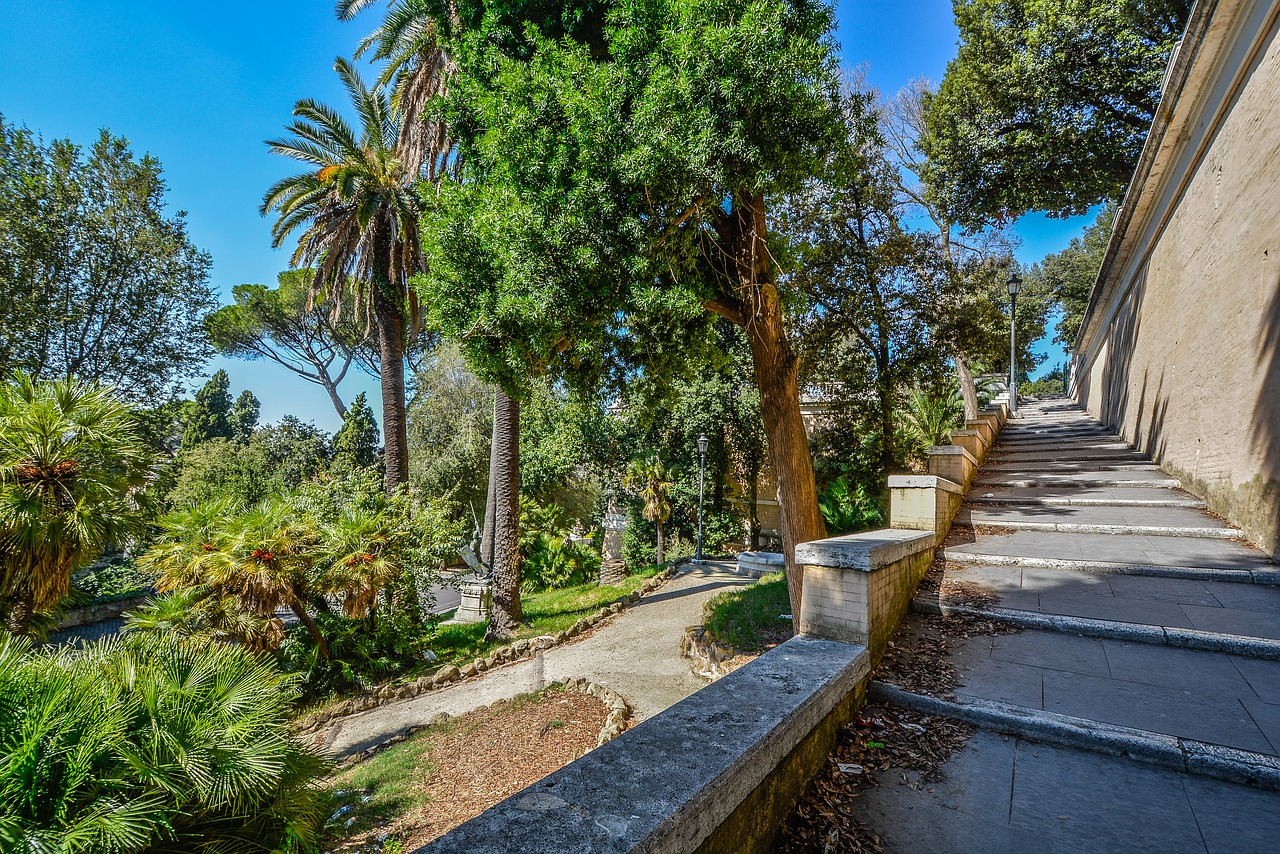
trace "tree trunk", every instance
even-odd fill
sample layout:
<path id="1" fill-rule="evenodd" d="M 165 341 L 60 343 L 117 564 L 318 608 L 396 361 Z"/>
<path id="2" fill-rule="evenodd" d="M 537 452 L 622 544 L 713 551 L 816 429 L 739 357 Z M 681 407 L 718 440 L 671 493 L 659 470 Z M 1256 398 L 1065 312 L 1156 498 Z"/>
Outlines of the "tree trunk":
<path id="1" fill-rule="evenodd" d="M 520 403 L 498 388 L 495 395 L 493 458 L 496 462 L 492 480 L 495 499 L 493 551 L 493 601 L 486 639 L 504 639 L 512 636 L 523 619 L 520 596 L 521 574 L 521 557 L 519 545 L 520 485 L 521 478 L 519 441 Z"/>
<path id="2" fill-rule="evenodd" d="M 499 462 L 498 454 L 499 440 L 498 395 L 503 392 L 495 392 L 489 468 L 486 499 L 480 547 L 480 561 L 491 570 L 493 563 L 496 504 L 496 487 Z"/>
<path id="3" fill-rule="evenodd" d="M 385 468 L 384 485 L 386 493 L 391 494 L 408 482 L 408 459 L 403 347 L 404 323 L 399 307 L 384 291 L 382 286 L 374 284 L 374 304 L 377 326 L 383 411 L 384 459 Z"/>
<path id="4" fill-rule="evenodd" d="M 964 411 L 966 420 L 976 419 L 978 415 L 978 400 L 975 379 L 963 353 L 955 352 L 954 359 L 957 373 L 964 404 Z"/>
<path id="5" fill-rule="evenodd" d="M 291 604 L 290 608 L 307 630 L 316 644 L 320 657 L 326 662 L 330 660 L 330 650 L 327 642 L 317 625 L 307 612 L 305 605 L 295 598 Z"/>
<path id="6" fill-rule="evenodd" d="M 663 524 L 660 519 L 656 521 L 657 531 L 656 562 L 659 566 L 665 562 L 665 548 Z"/>
<path id="7" fill-rule="evenodd" d="M 34 598 L 30 589 L 25 584 L 16 591 L 10 602 L 10 610 L 8 615 L 7 626 L 10 633 L 15 636 L 22 637 L 29 635 L 31 625 L 34 615 Z"/>
<path id="8" fill-rule="evenodd" d="M 772 258 L 765 243 L 767 232 L 763 197 L 739 193 L 734 199 L 734 263 L 737 274 L 739 299 L 742 305 L 740 321 L 749 340 L 769 453 L 777 481 L 788 589 L 795 625 L 799 623 L 803 579 L 801 570 L 795 561 L 795 547 L 799 543 L 822 539 L 826 536 L 825 524 L 820 511 L 806 429 L 801 415 L 798 382 L 799 359 L 787 339 L 781 302 L 774 280 Z"/>
<path id="9" fill-rule="evenodd" d="M 320 383 L 330 397 L 331 402 L 340 418 L 345 418 L 346 412 L 347 411 L 344 403 L 338 394 L 337 388 L 330 378 L 325 370 L 321 368 L 319 374 Z"/>

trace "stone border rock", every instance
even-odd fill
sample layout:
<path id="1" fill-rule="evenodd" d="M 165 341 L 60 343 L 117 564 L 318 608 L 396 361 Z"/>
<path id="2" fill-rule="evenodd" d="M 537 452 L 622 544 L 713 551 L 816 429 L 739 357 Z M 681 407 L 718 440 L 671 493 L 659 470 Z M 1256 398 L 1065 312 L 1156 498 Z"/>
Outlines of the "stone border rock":
<path id="1" fill-rule="evenodd" d="M 622 695 L 607 687 L 582 678 L 570 678 L 546 684 L 544 690 L 560 687 L 569 690 L 577 690 L 601 700 L 610 710 L 598 737 L 597 748 L 617 737 L 626 729 L 626 723 L 633 710 Z M 340 772 L 356 765 L 389 748 L 402 743 L 423 730 L 454 718 L 446 712 L 438 712 L 423 724 L 412 725 L 403 731 L 336 763 L 332 771 Z"/>
<path id="2" fill-rule="evenodd" d="M 680 640 L 680 656 L 691 659 L 691 668 L 696 675 L 713 682 L 735 669 L 728 665 L 729 661 L 744 653 L 722 643 L 702 625 L 688 626 Z"/>
<path id="3" fill-rule="evenodd" d="M 557 634 L 521 639 L 493 651 L 485 658 L 478 658 L 460 668 L 454 665 L 445 665 L 429 676 L 425 676 L 403 685 L 382 685 L 370 692 L 350 698 L 313 714 L 302 716 L 294 722 L 294 735 L 299 736 L 309 735 L 335 720 L 375 709 L 383 705 L 418 697 L 503 665 L 533 656 L 537 650 L 555 647 L 588 632 L 604 621 L 658 588 L 675 575 L 685 559 L 670 564 L 668 568 L 645 581 L 637 590 L 577 621 L 569 628 Z"/>

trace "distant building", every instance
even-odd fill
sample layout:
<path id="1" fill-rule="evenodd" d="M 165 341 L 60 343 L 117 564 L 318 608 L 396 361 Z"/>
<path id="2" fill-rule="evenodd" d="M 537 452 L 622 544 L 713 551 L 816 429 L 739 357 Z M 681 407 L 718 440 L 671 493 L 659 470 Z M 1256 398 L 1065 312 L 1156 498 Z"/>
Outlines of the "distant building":
<path id="1" fill-rule="evenodd" d="M 1170 63 L 1162 99 L 1142 157 L 1119 212 L 1115 230 L 1072 354 L 1072 389 L 1078 400 L 1209 502 L 1209 508 L 1242 528 L 1252 540 L 1274 555 L 1280 550 L 1280 95 L 1280 1 L 1199 0 L 1182 41 Z"/>

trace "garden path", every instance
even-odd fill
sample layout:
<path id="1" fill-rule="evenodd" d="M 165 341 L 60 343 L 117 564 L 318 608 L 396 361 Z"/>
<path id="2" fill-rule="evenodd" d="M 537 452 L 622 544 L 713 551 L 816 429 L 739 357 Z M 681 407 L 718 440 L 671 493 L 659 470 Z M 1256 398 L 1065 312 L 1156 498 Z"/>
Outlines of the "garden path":
<path id="1" fill-rule="evenodd" d="M 544 678 L 547 683 L 568 678 L 584 678 L 620 693 L 632 707 L 632 723 L 651 717 L 703 687 L 707 682 L 693 674 L 688 661 L 680 656 L 679 643 L 685 628 L 700 622 L 704 602 L 721 591 L 750 583 L 755 579 L 735 574 L 733 562 L 708 562 L 702 565 L 686 565 L 672 580 L 596 628 L 588 637 L 546 650 L 544 657 Z M 328 754 L 338 759 L 353 755 L 427 721 L 440 712 L 456 716 L 533 689 L 534 661 L 523 659 L 443 689 L 335 720 L 318 734 Z"/>

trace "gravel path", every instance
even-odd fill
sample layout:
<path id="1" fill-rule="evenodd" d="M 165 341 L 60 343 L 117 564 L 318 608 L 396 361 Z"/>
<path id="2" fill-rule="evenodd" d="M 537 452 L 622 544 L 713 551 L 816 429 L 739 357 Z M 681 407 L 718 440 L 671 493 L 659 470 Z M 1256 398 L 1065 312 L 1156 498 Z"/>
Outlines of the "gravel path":
<path id="1" fill-rule="evenodd" d="M 685 627 L 700 623 L 703 603 L 720 591 L 744 585 L 752 581 L 731 571 L 734 564 L 709 562 L 701 566 L 685 565 L 675 578 L 596 629 L 588 638 L 547 650 L 544 657 L 544 679 L 548 682 L 569 678 L 585 678 L 619 692 L 633 708 L 633 722 L 648 718 L 680 701 L 707 683 L 692 673 L 688 662 L 679 655 L 679 642 Z M 371 747 L 443 711 L 454 716 L 533 689 L 534 662 L 527 659 L 487 672 L 479 677 L 415 698 L 398 702 L 334 721 L 322 734 L 330 756 L 345 757 Z"/>

